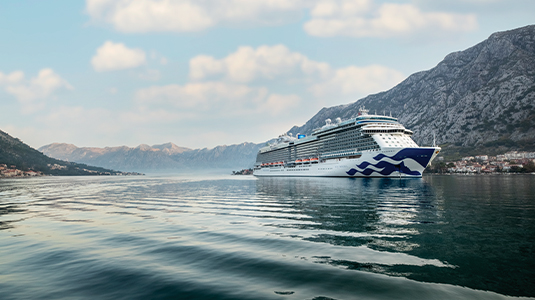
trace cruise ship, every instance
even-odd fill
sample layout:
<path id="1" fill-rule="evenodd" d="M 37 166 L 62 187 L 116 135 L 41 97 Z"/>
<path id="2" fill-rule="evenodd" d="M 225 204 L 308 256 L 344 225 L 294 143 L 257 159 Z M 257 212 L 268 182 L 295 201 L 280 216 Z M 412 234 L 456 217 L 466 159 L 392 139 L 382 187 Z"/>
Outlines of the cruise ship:
<path id="1" fill-rule="evenodd" d="M 343 121 L 339 117 L 333 123 L 329 118 L 323 127 L 314 130 L 310 136 L 286 134 L 280 136 L 275 143 L 267 145 L 259 150 L 253 171 L 254 176 L 295 176 L 338 177 L 421 177 L 424 170 L 440 152 L 441 147 L 419 147 L 411 138 L 413 132 L 407 129 L 392 116 L 369 114 L 369 110 L 361 107 L 357 117 Z"/>

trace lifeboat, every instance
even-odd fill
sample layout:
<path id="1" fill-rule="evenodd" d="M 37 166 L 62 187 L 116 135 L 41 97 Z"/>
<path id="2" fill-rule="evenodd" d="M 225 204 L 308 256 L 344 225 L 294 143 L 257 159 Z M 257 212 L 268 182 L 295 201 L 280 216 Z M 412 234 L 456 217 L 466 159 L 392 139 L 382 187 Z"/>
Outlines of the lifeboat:
<path id="1" fill-rule="evenodd" d="M 298 163 L 302 163 L 304 161 L 301 159 L 299 159 L 294 162 Z"/>
<path id="2" fill-rule="evenodd" d="M 306 158 L 308 159 L 303 159 L 304 164 L 305 163 L 309 163 L 310 161 L 310 159 Z"/>
<path id="3" fill-rule="evenodd" d="M 319 158 L 315 157 L 317 158 L 311 158 L 310 161 L 312 163 L 318 163 L 319 162 Z"/>

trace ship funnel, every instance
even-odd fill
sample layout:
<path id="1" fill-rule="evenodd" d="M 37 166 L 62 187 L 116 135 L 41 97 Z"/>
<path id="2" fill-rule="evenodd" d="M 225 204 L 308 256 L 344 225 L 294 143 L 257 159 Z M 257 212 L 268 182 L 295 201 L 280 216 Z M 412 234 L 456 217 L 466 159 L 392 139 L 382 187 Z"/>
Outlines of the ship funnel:
<path id="1" fill-rule="evenodd" d="M 332 122 L 331 119 L 327 119 L 325 120 L 326 124 L 327 125 L 331 125 Z"/>
<path id="2" fill-rule="evenodd" d="M 339 124 L 342 122 L 341 118 L 339 117 L 335 119 L 336 123 Z"/>

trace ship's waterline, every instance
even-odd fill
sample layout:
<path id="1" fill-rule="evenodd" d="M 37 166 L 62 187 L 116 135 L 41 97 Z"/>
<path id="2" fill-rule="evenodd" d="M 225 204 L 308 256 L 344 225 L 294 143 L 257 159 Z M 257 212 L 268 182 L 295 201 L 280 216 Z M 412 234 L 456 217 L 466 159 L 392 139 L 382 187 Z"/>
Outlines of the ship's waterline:
<path id="1" fill-rule="evenodd" d="M 255 176 L 297 176 L 352 177 L 421 177 L 425 168 L 430 164 L 440 151 L 441 147 L 419 147 L 411 138 L 412 132 L 399 123 L 396 118 L 389 116 L 369 115 L 368 110 L 361 108 L 358 117 L 343 121 L 339 117 L 334 125 L 328 118 L 324 127 L 314 130 L 311 136 L 298 135 L 298 139 L 286 134 L 279 137 L 276 143 L 260 149 L 258 154 L 253 172 Z"/>

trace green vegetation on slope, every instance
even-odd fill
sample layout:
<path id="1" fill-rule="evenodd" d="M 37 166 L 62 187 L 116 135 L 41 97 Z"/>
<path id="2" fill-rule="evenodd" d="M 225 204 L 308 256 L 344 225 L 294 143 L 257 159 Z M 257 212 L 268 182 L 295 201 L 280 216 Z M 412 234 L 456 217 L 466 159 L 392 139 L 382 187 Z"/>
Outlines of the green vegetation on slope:
<path id="1" fill-rule="evenodd" d="M 5 164 L 9 166 L 15 165 L 16 169 L 25 171 L 30 170 L 38 171 L 50 175 L 104 175 L 119 174 L 120 172 L 98 167 L 94 167 L 83 164 L 72 163 L 63 161 L 48 157 L 17 139 L 0 130 L 0 164 Z"/>

